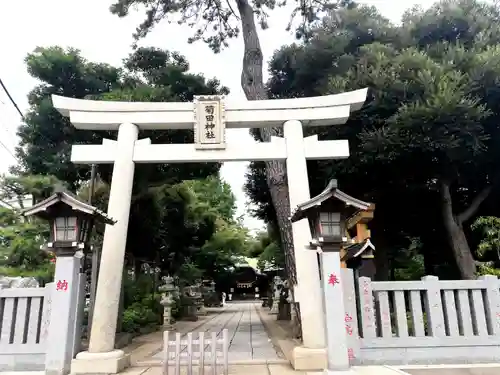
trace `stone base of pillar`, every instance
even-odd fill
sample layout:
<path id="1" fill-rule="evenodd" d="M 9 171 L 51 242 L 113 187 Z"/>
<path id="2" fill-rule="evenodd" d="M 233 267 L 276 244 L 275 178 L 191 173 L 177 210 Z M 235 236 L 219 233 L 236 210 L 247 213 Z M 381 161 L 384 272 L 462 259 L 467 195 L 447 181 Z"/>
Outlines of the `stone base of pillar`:
<path id="1" fill-rule="evenodd" d="M 91 353 L 86 351 L 78 353 L 75 359 L 72 360 L 71 365 L 71 374 L 117 374 L 124 370 L 126 368 L 130 366 L 130 354 L 126 354 L 121 350 L 114 350 L 110 352 L 100 353 Z"/>
<path id="2" fill-rule="evenodd" d="M 327 368 L 327 355 L 326 348 L 308 348 L 301 346 L 297 346 L 292 350 L 291 357 L 291 364 L 294 369 L 298 371 L 319 371 L 323 370 Z"/>

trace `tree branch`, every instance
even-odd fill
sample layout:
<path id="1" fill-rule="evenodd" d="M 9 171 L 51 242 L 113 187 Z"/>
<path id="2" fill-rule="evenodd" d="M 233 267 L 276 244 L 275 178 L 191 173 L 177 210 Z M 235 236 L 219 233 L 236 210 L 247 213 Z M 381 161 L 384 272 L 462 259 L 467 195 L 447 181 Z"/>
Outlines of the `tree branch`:
<path id="1" fill-rule="evenodd" d="M 484 201 L 490 194 L 492 190 L 493 186 L 489 185 L 479 192 L 473 200 L 469 207 L 460 214 L 459 214 L 457 218 L 460 225 L 461 224 L 468 220 L 476 213 L 480 206 Z"/>

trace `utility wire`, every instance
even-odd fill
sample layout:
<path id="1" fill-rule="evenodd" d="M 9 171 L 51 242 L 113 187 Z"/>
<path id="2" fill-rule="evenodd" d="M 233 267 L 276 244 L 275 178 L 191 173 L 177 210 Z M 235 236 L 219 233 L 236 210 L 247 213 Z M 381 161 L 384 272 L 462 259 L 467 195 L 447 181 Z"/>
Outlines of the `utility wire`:
<path id="1" fill-rule="evenodd" d="M 13 105 L 19 114 L 22 120 L 24 121 L 25 119 L 23 114 L 19 108 L 17 104 L 11 95 L 4 83 L 2 79 L 0 77 L 0 86 L 2 87 L 10 101 Z M 20 164 L 19 160 L 17 158 L 11 150 L 6 146 L 4 142 L 0 140 L 0 145 L 13 157 L 16 162 Z"/>
<path id="2" fill-rule="evenodd" d="M 21 118 L 23 122 L 27 122 L 24 115 L 15 101 L 8 90 L 1 78 L 0 79 L 0 85 L 3 89 L 7 95 L 10 101 L 17 111 Z M 53 143 L 47 139 L 44 135 L 40 134 L 40 137 L 44 139 L 49 145 Z M 18 163 L 20 164 L 19 159 L 15 158 Z M 13 155 L 10 151 L 8 152 L 12 155 Z"/>
<path id="3" fill-rule="evenodd" d="M 9 99 L 19 114 L 22 120 L 25 121 L 25 118 L 23 114 L 19 108 L 17 104 L 11 95 L 7 88 L 3 82 L 1 78 L 0 79 L 0 84 L 7 95 Z"/>
<path id="4" fill-rule="evenodd" d="M 19 161 L 12 151 L 8 148 L 2 140 L 0 140 L 0 144 L 14 159 L 18 164 L 19 162 Z"/>

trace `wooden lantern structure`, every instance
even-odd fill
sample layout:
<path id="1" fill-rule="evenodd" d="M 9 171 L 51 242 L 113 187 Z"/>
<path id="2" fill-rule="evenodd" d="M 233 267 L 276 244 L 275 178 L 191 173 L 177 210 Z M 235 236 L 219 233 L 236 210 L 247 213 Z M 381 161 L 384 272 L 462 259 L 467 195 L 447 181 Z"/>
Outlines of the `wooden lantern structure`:
<path id="1" fill-rule="evenodd" d="M 375 270 L 374 265 L 374 246 L 370 240 L 370 232 L 368 228 L 368 223 L 373 217 L 375 204 L 362 201 L 347 194 L 338 189 L 337 181 L 333 178 L 323 192 L 298 206 L 291 218 L 292 223 L 307 217 L 309 223 L 313 240 L 311 244 L 312 248 L 321 247 L 324 251 L 328 251 L 328 247 L 336 246 L 340 252 L 341 266 L 345 268 L 362 269 L 363 273 L 358 275 L 372 277 Z"/>
<path id="2" fill-rule="evenodd" d="M 22 212 L 22 216 L 36 216 L 45 220 L 49 221 L 51 229 L 50 232 L 50 239 L 46 246 L 46 250 L 54 251 L 58 255 L 73 255 L 77 250 L 86 250 L 95 221 L 112 225 L 116 222 L 97 208 L 81 201 L 75 196 L 68 192 L 62 191 L 57 191 L 53 195 Z"/>

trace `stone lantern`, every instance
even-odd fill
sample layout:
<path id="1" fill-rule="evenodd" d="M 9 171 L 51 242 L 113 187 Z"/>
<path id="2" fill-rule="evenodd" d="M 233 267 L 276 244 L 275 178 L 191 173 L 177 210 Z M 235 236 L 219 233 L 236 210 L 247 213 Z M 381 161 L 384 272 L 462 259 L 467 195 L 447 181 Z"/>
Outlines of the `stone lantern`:
<path id="1" fill-rule="evenodd" d="M 172 308 L 175 303 L 175 293 L 177 289 L 174 284 L 174 280 L 171 276 L 167 276 L 162 278 L 164 284 L 159 287 L 159 290 L 162 294 L 162 298 L 160 302 L 164 307 L 163 316 L 163 325 L 164 329 L 168 330 L 172 329 L 173 320 L 172 313 Z"/>
<path id="2" fill-rule="evenodd" d="M 278 314 L 279 312 L 279 307 L 280 297 L 281 291 L 283 287 L 283 281 L 280 276 L 276 275 L 273 279 L 273 292 L 271 308 L 270 314 Z"/>
<path id="3" fill-rule="evenodd" d="M 113 225 L 115 221 L 95 207 L 81 201 L 70 193 L 63 191 L 59 191 L 48 198 L 27 209 L 22 212 L 22 216 L 36 216 L 50 222 L 50 238 L 45 248 L 53 252 L 58 256 L 68 255 L 73 256 L 78 250 L 86 250 L 92 230 L 96 220 L 108 224 Z"/>
<path id="4" fill-rule="evenodd" d="M 320 273 L 323 288 L 326 329 L 327 351 L 327 360 L 328 366 L 325 373 L 330 375 L 339 371 L 347 371 L 350 366 L 350 357 L 344 322 L 345 316 L 340 253 L 342 247 L 347 241 L 347 232 L 345 228 L 346 219 L 361 210 L 368 210 L 372 205 L 352 197 L 337 189 L 337 180 L 331 180 L 326 189 L 317 196 L 299 205 L 292 215 L 291 221 L 295 222 L 307 218 L 311 229 L 312 239 L 310 246 L 311 250 L 317 251 L 319 255 Z"/>
<path id="5" fill-rule="evenodd" d="M 21 212 L 25 216 L 35 216 L 50 222 L 50 240 L 45 246 L 45 250 L 50 251 L 56 255 L 54 282 L 50 308 L 50 327 L 46 342 L 59 344 L 51 347 L 47 352 L 45 358 L 45 365 L 46 373 L 63 373 L 70 367 L 72 355 L 68 355 L 69 349 L 76 352 L 81 341 L 79 328 L 82 320 L 85 297 L 84 287 L 86 283 L 86 275 L 82 272 L 82 260 L 84 252 L 87 248 L 93 225 L 98 221 L 112 225 L 116 222 L 95 207 L 81 201 L 70 193 L 58 190 L 54 195 Z"/>

